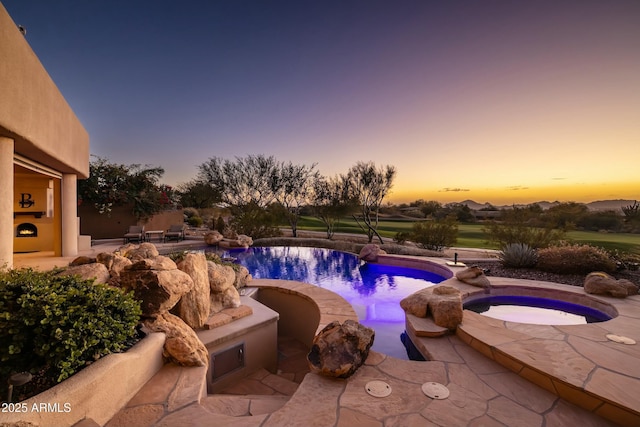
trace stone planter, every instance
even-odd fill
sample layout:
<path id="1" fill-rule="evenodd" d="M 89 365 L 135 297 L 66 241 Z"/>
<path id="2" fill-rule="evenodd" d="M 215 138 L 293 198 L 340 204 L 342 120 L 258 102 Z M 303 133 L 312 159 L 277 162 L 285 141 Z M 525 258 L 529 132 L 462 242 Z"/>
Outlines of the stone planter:
<path id="1" fill-rule="evenodd" d="M 125 353 L 115 353 L 102 358 L 54 387 L 18 404 L 22 412 L 2 413 L 2 423 L 29 422 L 39 426 L 71 426 L 83 419 L 90 418 L 100 425 L 106 424 L 137 392 L 143 385 L 157 373 L 163 365 L 162 353 L 165 337 L 164 333 L 151 333 Z"/>

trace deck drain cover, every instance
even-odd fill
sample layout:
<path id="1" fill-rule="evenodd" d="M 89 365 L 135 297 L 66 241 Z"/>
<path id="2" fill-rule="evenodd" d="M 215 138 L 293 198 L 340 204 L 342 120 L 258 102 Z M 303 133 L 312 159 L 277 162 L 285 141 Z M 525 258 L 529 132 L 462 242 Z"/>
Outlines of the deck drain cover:
<path id="1" fill-rule="evenodd" d="M 369 382 L 365 385 L 365 389 L 370 396 L 379 397 L 388 397 L 391 393 L 391 389 L 390 385 L 382 381 L 375 380 Z"/>
<path id="2" fill-rule="evenodd" d="M 607 333 L 606 338 L 617 343 L 620 343 L 630 345 L 636 344 L 636 341 L 630 338 L 624 336 L 613 334 L 608 334 Z"/>
<path id="3" fill-rule="evenodd" d="M 434 382 L 426 382 L 421 387 L 424 394 L 432 399 L 436 399 L 440 400 L 445 399 L 449 396 L 450 393 L 447 387 L 442 384 Z"/>

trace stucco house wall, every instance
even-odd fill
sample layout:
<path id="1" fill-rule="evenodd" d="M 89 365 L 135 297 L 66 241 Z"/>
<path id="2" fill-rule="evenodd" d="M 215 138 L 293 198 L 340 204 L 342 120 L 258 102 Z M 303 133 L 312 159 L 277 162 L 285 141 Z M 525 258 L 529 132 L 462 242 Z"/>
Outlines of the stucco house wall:
<path id="1" fill-rule="evenodd" d="M 38 245 L 58 256 L 77 255 L 78 243 L 77 197 L 76 191 L 77 180 L 89 177 L 89 135 L 76 116 L 14 22 L 0 2 L 0 105 L 0 267 L 12 265 L 14 248 L 16 241 L 16 228 L 21 219 L 29 216 L 29 209 L 34 207 L 24 203 L 19 206 L 24 217 L 15 216 L 16 201 L 23 193 L 32 195 L 51 187 L 54 191 L 48 196 L 53 206 L 59 208 L 58 214 L 55 209 L 49 218 L 53 229 L 49 234 L 51 243 Z M 21 188 L 23 182 L 32 182 L 46 182 L 46 188 Z M 21 179 L 16 179 L 16 174 L 21 175 Z"/>

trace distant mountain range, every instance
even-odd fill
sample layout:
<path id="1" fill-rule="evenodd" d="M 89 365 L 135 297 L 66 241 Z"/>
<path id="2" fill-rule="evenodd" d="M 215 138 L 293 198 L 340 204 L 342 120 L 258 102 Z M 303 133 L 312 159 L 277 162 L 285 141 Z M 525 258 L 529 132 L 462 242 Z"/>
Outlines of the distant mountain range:
<path id="1" fill-rule="evenodd" d="M 623 207 L 634 204 L 634 200 L 625 200 L 619 199 L 617 200 L 604 200 L 585 203 L 589 210 L 596 211 L 601 211 L 612 210 L 619 211 Z M 492 205 L 489 203 L 480 204 L 472 200 L 466 200 L 459 203 L 467 206 L 474 211 L 493 206 L 499 209 L 511 208 L 515 205 Z M 556 201 L 552 202 L 546 201 L 538 201 L 531 204 L 537 203 L 544 210 L 548 209 L 553 206 L 560 204 L 562 202 Z M 518 207 L 524 207 L 530 204 L 515 204 Z"/>

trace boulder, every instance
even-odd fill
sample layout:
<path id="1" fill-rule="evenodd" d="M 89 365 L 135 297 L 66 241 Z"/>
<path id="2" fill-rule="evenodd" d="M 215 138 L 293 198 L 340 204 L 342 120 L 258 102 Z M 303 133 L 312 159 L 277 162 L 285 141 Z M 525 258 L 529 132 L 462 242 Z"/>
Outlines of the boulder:
<path id="1" fill-rule="evenodd" d="M 234 287 L 237 289 L 244 287 L 253 279 L 247 268 L 243 266 L 239 266 L 235 272 L 235 276 Z"/>
<path id="2" fill-rule="evenodd" d="M 454 330 L 462 323 L 463 313 L 463 306 L 459 290 L 450 286 L 436 286 L 429 299 L 428 306 L 428 311 L 431 315 L 435 324 L 439 326 L 450 330 Z"/>
<path id="3" fill-rule="evenodd" d="M 209 232 L 204 235 L 204 240 L 207 245 L 211 246 L 215 246 L 219 244 L 223 239 L 224 237 L 219 231 L 215 230 Z"/>
<path id="4" fill-rule="evenodd" d="M 120 278 L 120 274 L 124 269 L 126 267 L 132 264 L 131 260 L 123 256 L 113 253 L 99 253 L 96 257 L 97 262 L 99 262 L 105 265 L 109 271 L 111 277 L 110 279 L 110 283 L 117 284 L 119 285 Z"/>
<path id="5" fill-rule="evenodd" d="M 602 272 L 592 272 L 585 277 L 584 288 L 585 292 L 590 294 L 607 295 L 618 298 L 624 298 L 628 296 L 638 294 L 638 286 L 628 280 L 624 279 L 617 280 L 606 273 Z"/>
<path id="6" fill-rule="evenodd" d="M 182 296 L 191 290 L 194 286 L 193 281 L 189 275 L 177 269 L 171 270 L 167 270 L 141 269 L 146 264 L 143 262 L 138 262 L 126 267 L 120 274 L 120 283 L 121 287 L 127 290 L 133 290 L 136 299 L 141 300 L 142 315 L 146 317 L 153 317 L 161 313 L 166 312 L 175 306 Z"/>
<path id="7" fill-rule="evenodd" d="M 146 242 L 132 248 L 129 248 L 121 254 L 135 262 L 142 259 L 153 258 L 158 257 L 159 253 L 156 247 L 151 243 Z"/>
<path id="8" fill-rule="evenodd" d="M 162 313 L 151 319 L 146 320 L 144 323 L 146 327 L 155 332 L 164 332 L 166 335 L 163 354 L 165 358 L 174 363 L 183 366 L 204 366 L 208 364 L 208 352 L 205 346 L 199 339 L 196 334 L 183 320 L 176 316 L 169 313 Z"/>
<path id="9" fill-rule="evenodd" d="M 228 288 L 223 291 L 212 293 L 210 295 L 210 310 L 209 314 L 212 315 L 221 311 L 228 308 L 235 308 L 240 307 L 241 303 L 239 292 L 234 286 Z"/>
<path id="10" fill-rule="evenodd" d="M 359 258 L 367 262 L 376 262 L 378 258 L 378 255 L 382 254 L 386 254 L 386 252 L 380 248 L 377 244 L 366 244 L 361 250 L 359 254 Z"/>
<path id="11" fill-rule="evenodd" d="M 353 320 L 346 320 L 342 325 L 337 321 L 330 323 L 315 336 L 311 349 L 307 357 L 309 366 L 311 371 L 325 376 L 341 378 L 348 378 L 364 363 L 368 356 L 370 348 L 374 341 L 375 331 Z"/>
<path id="12" fill-rule="evenodd" d="M 195 329 L 201 328 L 209 317 L 210 309 L 210 290 L 207 261 L 204 253 L 188 253 L 183 260 L 178 263 L 178 269 L 184 272 L 190 276 L 194 284 L 193 288 L 182 297 L 174 308 L 174 313 L 178 315 L 186 324 Z"/>
<path id="13" fill-rule="evenodd" d="M 132 261 L 130 266 L 126 268 L 129 270 L 145 270 L 164 271 L 177 270 L 177 266 L 175 262 L 169 258 L 164 256 L 158 256 L 151 258 L 145 258 L 134 260 Z"/>
<path id="14" fill-rule="evenodd" d="M 232 267 L 216 263 L 212 261 L 207 261 L 209 283 L 211 292 L 210 295 L 210 314 L 215 314 L 226 308 L 235 308 L 239 307 L 241 303 L 239 294 L 235 286 L 236 277 L 236 273 Z"/>
<path id="15" fill-rule="evenodd" d="M 432 294 L 432 290 L 428 288 L 421 290 L 416 292 L 406 297 L 400 301 L 400 305 L 403 310 L 407 313 L 414 315 L 414 316 L 423 318 L 427 317 L 428 309 L 428 304 Z"/>
<path id="16" fill-rule="evenodd" d="M 224 265 L 211 261 L 207 261 L 208 278 L 211 291 L 213 293 L 222 291 L 230 287 L 233 287 L 236 280 L 236 273 L 232 267 Z"/>
<path id="17" fill-rule="evenodd" d="M 455 276 L 459 280 L 465 283 L 470 285 L 484 288 L 487 292 L 490 288 L 491 284 L 488 278 L 484 275 L 484 271 L 478 266 L 473 266 L 457 272 Z"/>
<path id="18" fill-rule="evenodd" d="M 75 266 L 93 263 L 97 262 L 96 261 L 96 259 L 91 257 L 83 256 L 79 256 L 73 260 L 69 263 L 69 266 Z"/>
<path id="19" fill-rule="evenodd" d="M 236 240 L 238 247 L 242 247 L 247 248 L 253 245 L 253 241 L 251 237 L 243 234 L 239 234 L 241 235 L 238 235 Z"/>
<path id="20" fill-rule="evenodd" d="M 103 264 L 94 262 L 90 264 L 81 264 L 67 267 L 57 274 L 67 276 L 79 276 L 82 280 L 94 279 L 94 283 L 108 283 L 110 278 L 109 272 Z"/>

